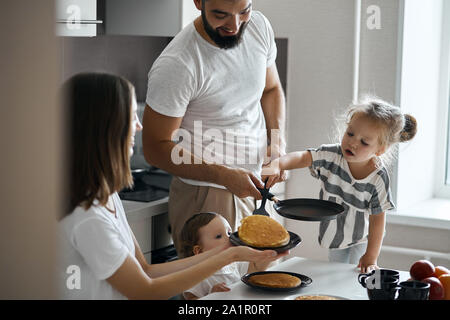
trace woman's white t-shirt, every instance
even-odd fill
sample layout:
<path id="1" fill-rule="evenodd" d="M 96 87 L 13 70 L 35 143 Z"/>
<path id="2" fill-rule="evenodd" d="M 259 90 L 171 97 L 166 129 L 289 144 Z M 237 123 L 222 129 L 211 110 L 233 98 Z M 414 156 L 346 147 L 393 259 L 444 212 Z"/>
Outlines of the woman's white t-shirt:
<path id="1" fill-rule="evenodd" d="M 116 210 L 115 215 L 102 206 L 99 206 L 97 201 L 87 210 L 78 206 L 73 212 L 60 221 L 60 261 L 61 275 L 60 282 L 61 296 L 65 299 L 127 299 L 105 280 L 114 274 L 123 263 L 127 256 L 135 257 L 135 248 L 131 230 L 127 221 L 123 207 L 118 194 L 114 193 L 111 197 Z"/>

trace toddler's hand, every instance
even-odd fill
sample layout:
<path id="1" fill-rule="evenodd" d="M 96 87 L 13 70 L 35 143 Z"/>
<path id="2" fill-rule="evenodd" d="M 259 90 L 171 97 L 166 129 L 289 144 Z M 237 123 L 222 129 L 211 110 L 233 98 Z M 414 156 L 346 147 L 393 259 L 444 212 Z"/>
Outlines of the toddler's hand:
<path id="1" fill-rule="evenodd" d="M 266 181 L 267 180 L 266 184 L 266 188 L 270 188 L 275 184 L 279 182 L 285 181 L 287 178 L 287 172 L 283 170 L 280 170 L 279 162 L 277 158 L 262 167 L 261 179 L 262 181 Z"/>
<path id="2" fill-rule="evenodd" d="M 379 269 L 379 268 L 377 265 L 377 259 L 366 255 L 365 253 L 360 259 L 359 263 L 357 267 L 360 268 L 360 272 L 363 273 L 368 273 L 372 271 L 372 270 Z"/>

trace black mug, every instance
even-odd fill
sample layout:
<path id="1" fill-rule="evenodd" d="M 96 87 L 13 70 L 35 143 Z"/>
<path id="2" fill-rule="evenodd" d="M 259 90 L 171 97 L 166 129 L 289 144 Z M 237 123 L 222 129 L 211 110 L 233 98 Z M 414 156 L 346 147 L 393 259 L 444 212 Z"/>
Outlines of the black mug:
<path id="1" fill-rule="evenodd" d="M 409 280 L 411 281 L 406 281 L 399 283 L 398 290 L 399 288 L 398 300 L 427 300 L 429 296 L 430 286 L 431 284 L 415 280 Z"/>
<path id="2" fill-rule="evenodd" d="M 375 277 L 380 277 L 380 280 L 387 277 L 393 277 L 399 280 L 400 276 L 400 275 L 399 271 L 394 270 L 390 269 L 375 269 L 377 270 L 373 270 L 369 273 L 361 274 L 358 276 L 358 280 L 361 285 L 365 288 L 366 288 L 366 279 L 370 277 L 374 278 Z"/>
<path id="3" fill-rule="evenodd" d="M 399 279 L 391 276 L 386 276 L 383 278 L 380 277 L 377 281 L 372 281 L 373 279 L 369 277 L 366 279 L 363 286 L 367 289 L 367 293 L 370 300 L 395 300 L 397 293 L 399 289 L 398 285 Z"/>

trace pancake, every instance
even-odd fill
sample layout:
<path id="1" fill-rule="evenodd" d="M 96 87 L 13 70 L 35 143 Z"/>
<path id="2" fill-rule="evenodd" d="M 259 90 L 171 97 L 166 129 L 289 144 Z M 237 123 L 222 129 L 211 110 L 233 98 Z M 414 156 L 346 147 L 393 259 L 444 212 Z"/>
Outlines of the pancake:
<path id="1" fill-rule="evenodd" d="M 276 220 L 267 216 L 259 215 L 251 215 L 241 220 L 241 224 L 238 229 L 238 233 L 240 240 L 249 245 L 255 247 L 279 247 L 288 244 L 290 240 L 290 236 L 286 229 Z"/>
<path id="2" fill-rule="evenodd" d="M 301 279 L 297 277 L 288 274 L 282 273 L 267 273 L 263 274 L 259 274 L 251 276 L 248 280 L 251 284 L 268 287 L 275 288 L 290 288 L 298 286 L 301 284 Z"/>
<path id="3" fill-rule="evenodd" d="M 294 299 L 295 300 L 339 300 L 338 298 L 324 295 L 302 295 L 304 296 L 299 296 Z"/>

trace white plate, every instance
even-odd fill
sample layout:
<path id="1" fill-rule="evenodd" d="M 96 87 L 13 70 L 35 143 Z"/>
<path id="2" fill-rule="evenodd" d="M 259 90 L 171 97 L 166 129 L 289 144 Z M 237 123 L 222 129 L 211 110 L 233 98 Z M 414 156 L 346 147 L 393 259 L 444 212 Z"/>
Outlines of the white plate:
<path id="1" fill-rule="evenodd" d="M 349 299 L 344 297 L 327 294 L 316 293 L 313 293 L 309 294 L 302 294 L 292 295 L 285 298 L 285 300 L 295 300 L 296 297 L 303 296 L 325 296 L 337 299 L 338 300 L 351 300 Z M 316 301 L 318 301 L 317 299 Z"/>

